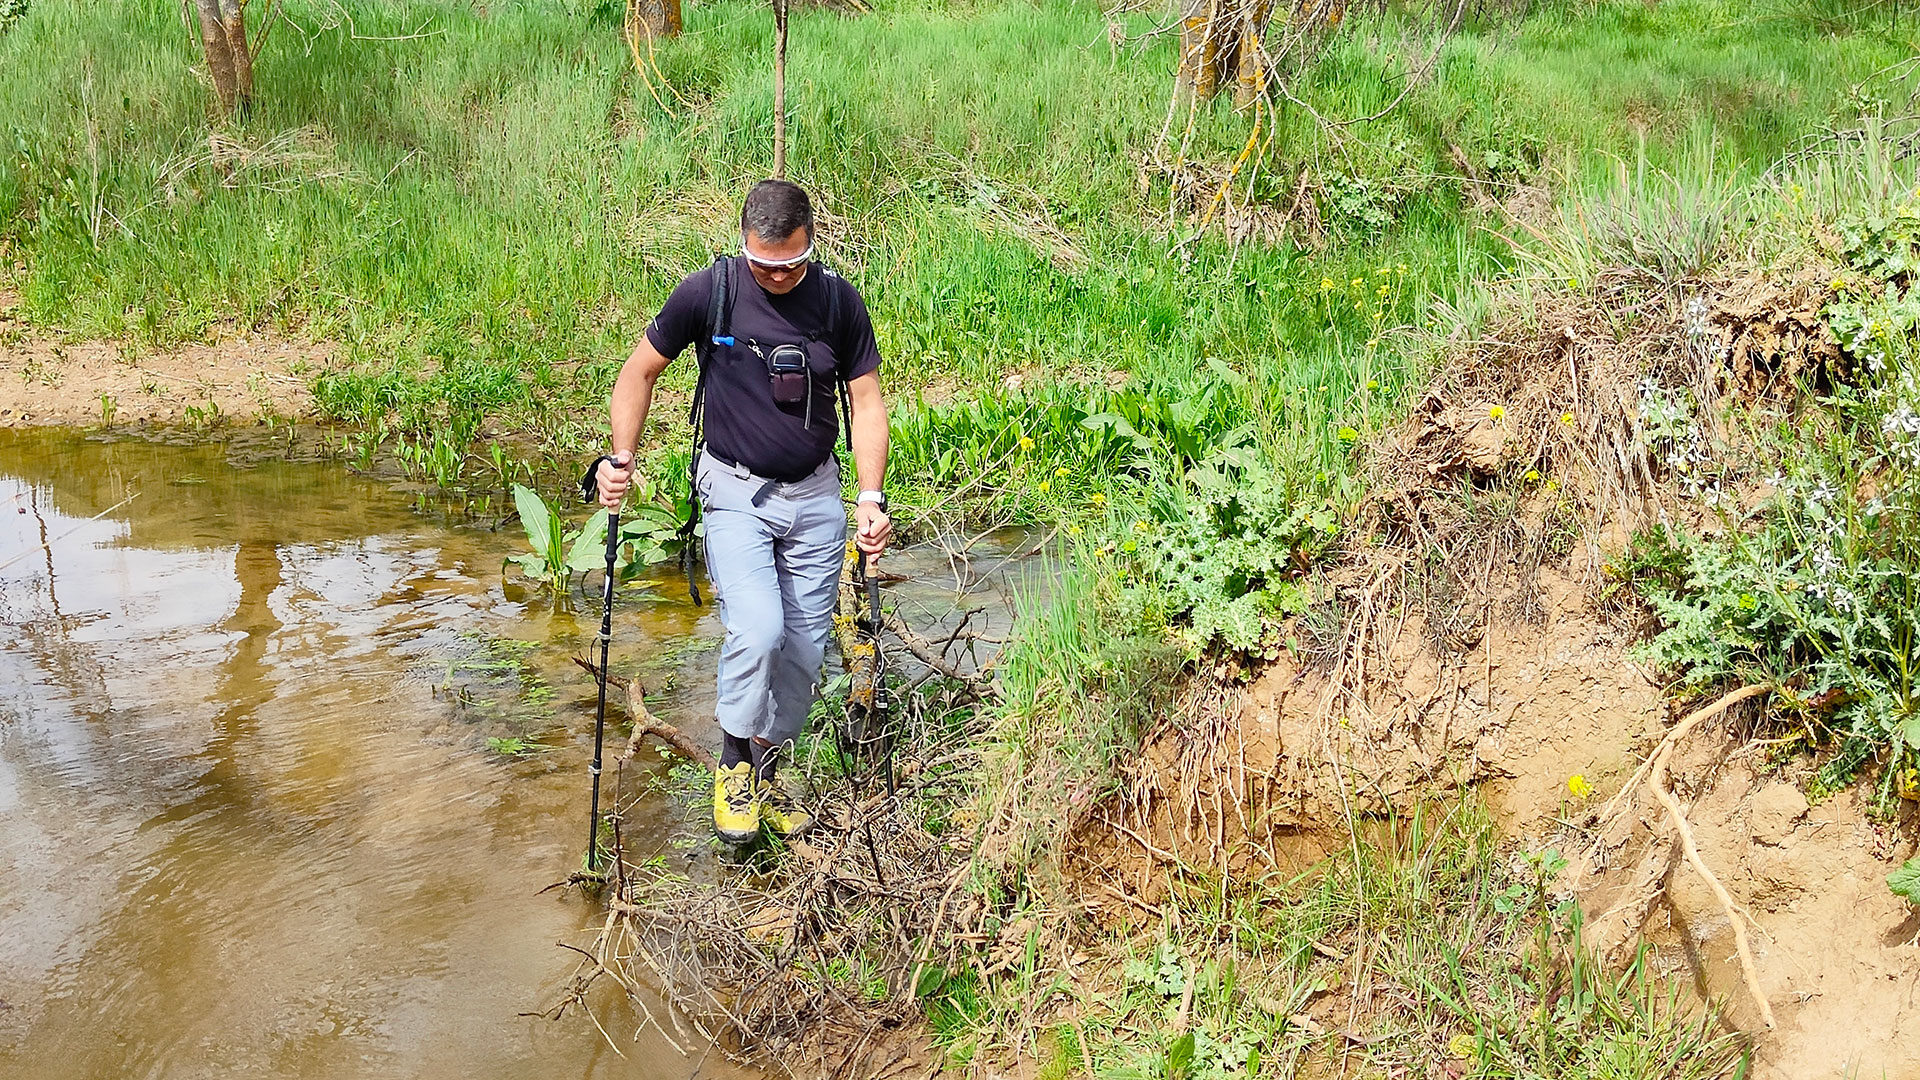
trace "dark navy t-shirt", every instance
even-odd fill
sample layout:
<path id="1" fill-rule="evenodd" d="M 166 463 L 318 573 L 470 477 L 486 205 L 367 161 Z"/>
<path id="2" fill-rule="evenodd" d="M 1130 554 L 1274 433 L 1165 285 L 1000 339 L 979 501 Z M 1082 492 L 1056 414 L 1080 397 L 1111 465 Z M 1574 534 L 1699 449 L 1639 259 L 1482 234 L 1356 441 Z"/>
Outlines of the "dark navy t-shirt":
<path id="1" fill-rule="evenodd" d="M 838 384 L 876 371 L 880 358 L 869 313 L 854 286 L 815 261 L 797 287 L 780 296 L 767 293 L 754 278 L 742 258 L 728 259 L 733 307 L 731 326 L 734 346 L 715 345 L 705 391 L 704 435 L 709 450 L 766 478 L 790 481 L 807 477 L 832 455 L 839 435 Z M 711 335 L 712 270 L 707 267 L 687 277 L 676 288 L 647 329 L 648 340 L 664 357 L 675 358 L 694 341 Z M 781 343 L 806 347 L 813 372 L 810 415 L 806 404 L 783 405 L 774 400 L 769 370 L 763 356 Z M 827 327 L 829 289 L 839 290 L 837 326 Z"/>

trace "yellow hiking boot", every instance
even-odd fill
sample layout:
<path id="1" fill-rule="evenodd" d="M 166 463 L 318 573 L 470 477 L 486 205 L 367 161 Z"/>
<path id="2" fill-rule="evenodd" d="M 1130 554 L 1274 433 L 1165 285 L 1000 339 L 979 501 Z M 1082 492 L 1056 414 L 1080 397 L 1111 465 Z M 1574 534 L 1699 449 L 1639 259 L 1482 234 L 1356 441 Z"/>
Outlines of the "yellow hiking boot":
<path id="1" fill-rule="evenodd" d="M 762 781 L 757 785 L 760 807 L 760 819 L 776 834 L 783 837 L 793 837 L 805 833 L 814 823 L 813 815 L 798 806 L 791 796 L 778 785 Z"/>
<path id="2" fill-rule="evenodd" d="M 745 844 L 757 838 L 762 815 L 751 764 L 742 762 L 730 767 L 719 767 L 715 773 L 713 799 L 715 831 L 722 841 L 731 844 Z"/>

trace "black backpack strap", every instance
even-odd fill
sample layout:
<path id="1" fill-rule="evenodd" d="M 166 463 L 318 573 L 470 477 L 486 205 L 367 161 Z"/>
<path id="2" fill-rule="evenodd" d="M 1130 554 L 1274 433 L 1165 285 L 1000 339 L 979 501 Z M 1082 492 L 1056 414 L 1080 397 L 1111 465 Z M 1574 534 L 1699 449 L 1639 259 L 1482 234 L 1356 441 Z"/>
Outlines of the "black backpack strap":
<path id="1" fill-rule="evenodd" d="M 826 317 L 821 337 L 838 337 L 840 330 L 842 301 L 839 286 L 842 279 L 827 271 L 827 295 Z M 843 434 L 849 454 L 853 453 L 852 422 L 850 396 L 842 362 L 836 353 L 836 383 L 841 410 Z"/>
<path id="2" fill-rule="evenodd" d="M 696 553 L 694 534 L 699 522 L 700 507 L 696 489 L 697 469 L 703 441 L 704 399 L 708 374 L 717 346 L 732 346 L 731 319 L 733 304 L 731 261 L 729 255 L 717 255 L 710 269 L 711 297 L 706 336 L 694 342 L 697 371 L 689 414 L 692 437 L 688 469 L 687 516 L 679 530 L 681 545 L 681 565 L 688 581 L 690 597 L 696 606 L 703 603 L 694 572 Z"/>

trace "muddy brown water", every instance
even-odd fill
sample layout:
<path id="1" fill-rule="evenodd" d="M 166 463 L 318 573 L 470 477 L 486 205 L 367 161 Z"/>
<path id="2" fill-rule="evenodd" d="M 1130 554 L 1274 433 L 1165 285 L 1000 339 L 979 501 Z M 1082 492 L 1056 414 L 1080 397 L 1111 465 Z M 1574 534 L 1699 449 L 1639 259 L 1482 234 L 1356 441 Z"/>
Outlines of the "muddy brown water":
<path id="1" fill-rule="evenodd" d="M 0 432 L 0 563 L 0 607 L 0 1077 L 46 1080 L 137 1077 L 676 1077 L 728 1075 L 719 1054 L 679 1053 L 608 996 L 594 1003 L 623 1058 L 578 1014 L 557 1022 L 520 1015 L 552 1006 L 574 964 L 557 942 L 584 944 L 597 907 L 578 893 L 540 892 L 580 863 L 595 686 L 569 662 L 597 632 L 598 601 L 583 598 L 571 612 L 502 580 L 502 557 L 524 548 L 517 528 L 453 523 L 388 485 L 242 442 L 177 446 L 30 429 Z M 619 599 L 612 668 L 643 675 L 663 715 L 710 742 L 711 665 L 718 620 L 686 599 L 683 580 L 664 575 Z M 694 810 L 658 795 L 628 821 L 629 843 L 708 873 L 716 857 Z M 952 588 L 946 561 L 907 555 L 890 565 Z M 518 740 L 553 749 L 513 758 L 489 740 Z M 913 602 L 937 610 L 944 586 L 927 585 Z M 89 521 L 134 491 L 133 502 Z"/>

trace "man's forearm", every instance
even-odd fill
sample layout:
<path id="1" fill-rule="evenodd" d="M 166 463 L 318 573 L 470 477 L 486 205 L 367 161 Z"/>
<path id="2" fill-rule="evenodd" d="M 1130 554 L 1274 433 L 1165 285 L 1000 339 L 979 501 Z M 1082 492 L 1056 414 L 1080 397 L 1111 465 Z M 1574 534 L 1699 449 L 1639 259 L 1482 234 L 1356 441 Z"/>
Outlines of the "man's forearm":
<path id="1" fill-rule="evenodd" d="M 858 490 L 883 490 L 889 449 L 888 423 L 884 405 L 876 401 L 864 408 L 856 408 L 852 422 L 852 441 Z"/>
<path id="2" fill-rule="evenodd" d="M 657 354 L 643 338 L 620 371 L 610 397 L 611 448 L 615 454 L 624 453 L 631 455 L 636 452 L 640 435 L 649 412 L 654 389 L 659 373 L 658 367 L 652 361 Z"/>

